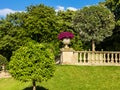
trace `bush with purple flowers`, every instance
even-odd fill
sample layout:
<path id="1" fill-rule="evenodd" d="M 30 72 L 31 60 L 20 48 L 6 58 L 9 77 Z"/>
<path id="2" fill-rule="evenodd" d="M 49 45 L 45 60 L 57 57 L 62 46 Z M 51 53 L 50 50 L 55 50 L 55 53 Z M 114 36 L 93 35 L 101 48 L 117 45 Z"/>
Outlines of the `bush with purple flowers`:
<path id="1" fill-rule="evenodd" d="M 74 36 L 74 34 L 70 32 L 61 32 L 58 36 L 59 41 L 60 40 L 63 40 L 64 38 L 68 38 L 72 39 Z"/>

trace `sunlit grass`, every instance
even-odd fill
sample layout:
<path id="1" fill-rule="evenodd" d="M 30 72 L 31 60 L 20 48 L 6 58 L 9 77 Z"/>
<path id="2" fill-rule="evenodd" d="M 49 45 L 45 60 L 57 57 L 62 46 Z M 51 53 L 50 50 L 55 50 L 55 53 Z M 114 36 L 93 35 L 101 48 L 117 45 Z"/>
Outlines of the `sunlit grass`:
<path id="1" fill-rule="evenodd" d="M 57 66 L 55 74 L 55 76 L 46 82 L 38 83 L 37 82 L 38 87 L 39 85 L 38 90 L 47 90 L 45 89 L 52 90 L 120 90 L 120 67 L 116 66 L 63 66 L 59 65 L 61 66 Z M 33 88 L 28 88 L 32 86 L 31 82 L 25 83 L 20 82 L 13 79 L 14 78 L 10 78 L 8 79 L 0 79 L 0 90 L 30 90 Z"/>

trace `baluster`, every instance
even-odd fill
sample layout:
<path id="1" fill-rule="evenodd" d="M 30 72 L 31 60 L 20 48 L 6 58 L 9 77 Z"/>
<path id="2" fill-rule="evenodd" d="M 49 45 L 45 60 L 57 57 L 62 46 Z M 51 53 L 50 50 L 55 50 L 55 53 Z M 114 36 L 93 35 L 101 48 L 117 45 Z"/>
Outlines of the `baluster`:
<path id="1" fill-rule="evenodd" d="M 86 52 L 84 52 L 83 59 L 83 63 L 86 63 Z"/>
<path id="2" fill-rule="evenodd" d="M 87 58 L 86 59 L 88 64 L 90 61 L 90 48 L 89 51 L 87 53 Z"/>
<path id="3" fill-rule="evenodd" d="M 103 63 L 106 63 L 106 53 L 104 53 L 103 56 Z"/>
<path id="4" fill-rule="evenodd" d="M 82 53 L 80 51 L 79 56 L 79 61 L 81 64 L 82 58 Z"/>
<path id="5" fill-rule="evenodd" d="M 93 51 L 91 54 L 91 63 L 93 63 Z"/>
<path id="6" fill-rule="evenodd" d="M 115 62 L 116 64 L 118 59 L 117 56 L 117 52 L 115 55 Z"/>
<path id="7" fill-rule="evenodd" d="M 108 52 L 107 55 L 107 63 L 109 63 L 110 57 L 108 56 L 110 56 Z"/>
<path id="8" fill-rule="evenodd" d="M 111 63 L 113 63 L 114 62 L 113 53 L 111 53 Z"/>
<path id="9" fill-rule="evenodd" d="M 85 62 L 88 63 L 88 58 L 87 60 L 88 54 L 88 52 L 86 52 L 85 57 Z"/>
<path id="10" fill-rule="evenodd" d="M 100 63 L 100 53 L 98 53 L 97 56 L 98 57 L 97 62 Z"/>
<path id="11" fill-rule="evenodd" d="M 88 52 L 88 63 L 91 63 L 92 55 L 91 57 L 92 54 L 90 53 L 92 52 Z M 90 48 L 89 50 L 90 51 Z"/>

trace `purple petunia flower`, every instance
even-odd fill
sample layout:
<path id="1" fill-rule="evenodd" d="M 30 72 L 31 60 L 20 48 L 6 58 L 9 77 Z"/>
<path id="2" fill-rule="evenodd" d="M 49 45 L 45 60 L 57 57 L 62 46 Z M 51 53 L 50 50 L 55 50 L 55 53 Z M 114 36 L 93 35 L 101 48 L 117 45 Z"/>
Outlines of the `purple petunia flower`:
<path id="1" fill-rule="evenodd" d="M 61 32 L 58 36 L 59 41 L 60 40 L 63 40 L 64 38 L 68 38 L 72 39 L 74 37 L 73 33 L 69 32 Z"/>

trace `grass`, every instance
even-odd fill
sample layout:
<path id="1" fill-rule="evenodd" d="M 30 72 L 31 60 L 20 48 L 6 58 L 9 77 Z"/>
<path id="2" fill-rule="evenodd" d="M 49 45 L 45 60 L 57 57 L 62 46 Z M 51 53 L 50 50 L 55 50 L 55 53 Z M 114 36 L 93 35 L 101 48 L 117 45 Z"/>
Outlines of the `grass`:
<path id="1" fill-rule="evenodd" d="M 38 83 L 37 84 L 37 90 L 120 90 L 120 67 L 118 66 L 63 66 L 59 65 L 61 66 L 57 66 L 55 74 L 55 76 L 46 82 Z M 24 83 L 22 82 L 17 81 L 12 78 L 7 78 L 9 79 L 0 79 L 0 90 L 32 90 L 31 82 Z"/>

